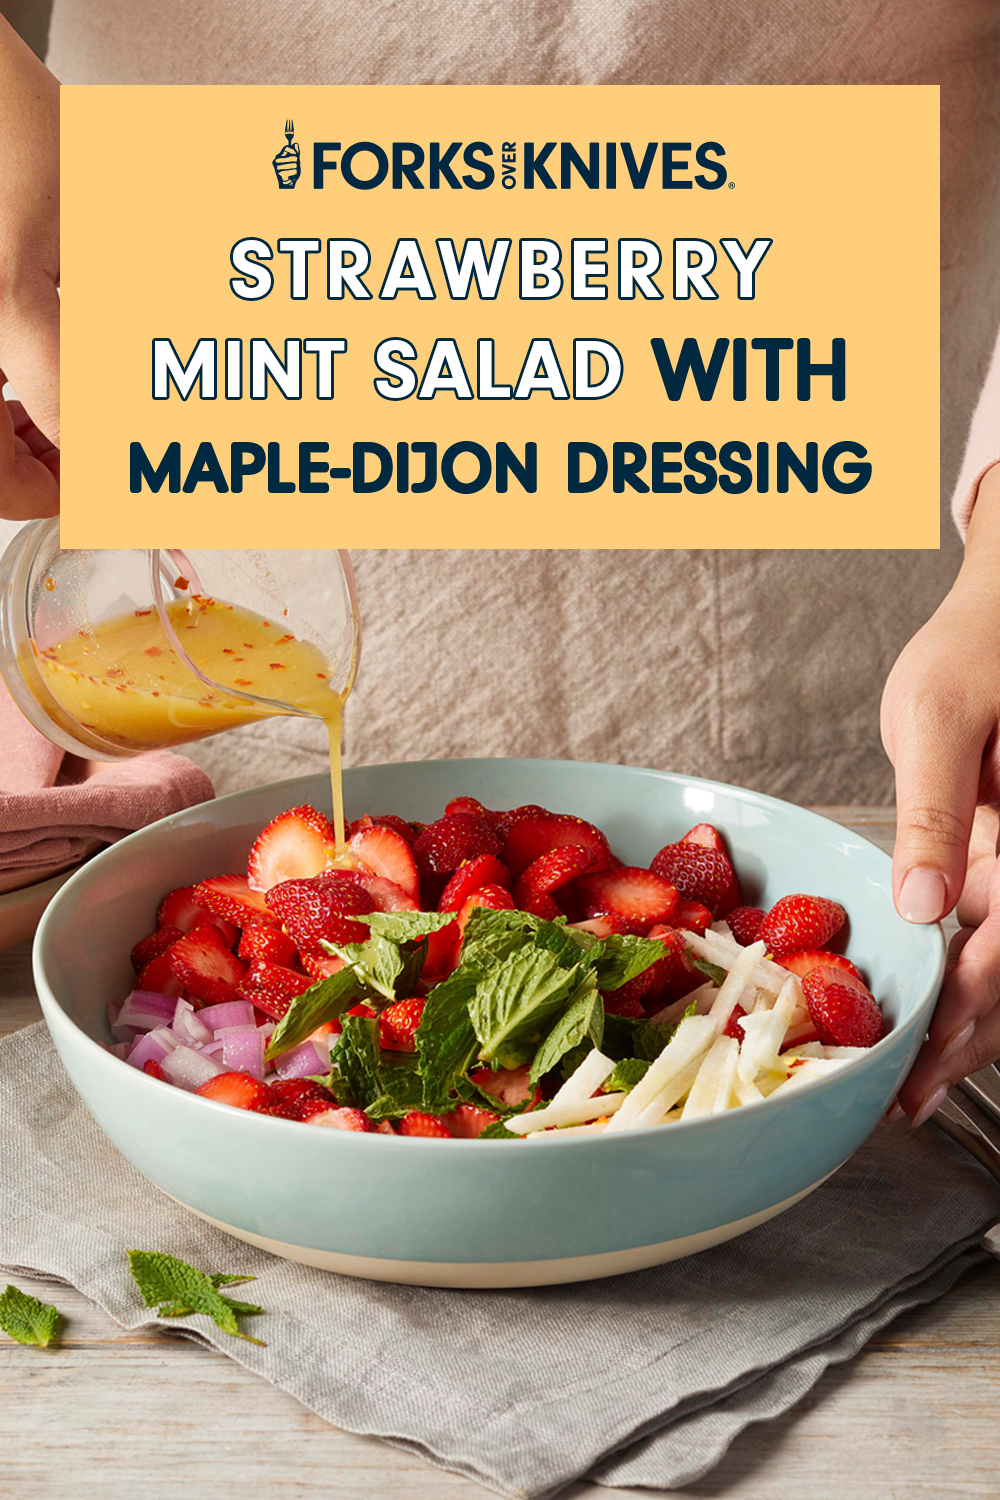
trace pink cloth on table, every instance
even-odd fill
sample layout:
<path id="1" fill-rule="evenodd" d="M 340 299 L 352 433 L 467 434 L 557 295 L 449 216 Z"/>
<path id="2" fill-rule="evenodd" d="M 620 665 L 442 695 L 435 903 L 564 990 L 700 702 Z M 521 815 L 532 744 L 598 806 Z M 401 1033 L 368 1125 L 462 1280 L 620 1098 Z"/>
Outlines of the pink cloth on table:
<path id="1" fill-rule="evenodd" d="M 981 481 L 990 468 L 1000 461 L 1000 339 L 998 339 L 987 376 L 973 416 L 963 462 L 952 500 L 952 512 L 962 536 L 966 535 Z"/>
<path id="2" fill-rule="evenodd" d="M 164 816 L 212 798 L 214 787 L 206 774 L 189 761 L 170 752 L 156 751 L 122 761 L 94 762 L 77 759 L 52 744 L 27 721 L 0 682 L 0 890 L 21 886 L 80 861 L 98 844 L 108 844 Z"/>

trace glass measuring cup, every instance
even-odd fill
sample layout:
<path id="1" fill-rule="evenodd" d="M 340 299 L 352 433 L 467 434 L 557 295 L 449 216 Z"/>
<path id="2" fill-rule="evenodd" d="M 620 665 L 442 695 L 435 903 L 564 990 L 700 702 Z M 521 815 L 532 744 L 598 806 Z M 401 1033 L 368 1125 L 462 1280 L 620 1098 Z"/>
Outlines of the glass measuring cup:
<path id="1" fill-rule="evenodd" d="M 360 627 L 352 568 L 347 552 L 247 551 L 61 550 L 57 518 L 25 525 L 0 560 L 0 675 L 24 715 L 55 744 L 81 757 L 113 759 L 188 742 L 269 716 L 302 715 L 324 720 L 339 744 L 340 711 L 355 678 L 360 648 Z"/>

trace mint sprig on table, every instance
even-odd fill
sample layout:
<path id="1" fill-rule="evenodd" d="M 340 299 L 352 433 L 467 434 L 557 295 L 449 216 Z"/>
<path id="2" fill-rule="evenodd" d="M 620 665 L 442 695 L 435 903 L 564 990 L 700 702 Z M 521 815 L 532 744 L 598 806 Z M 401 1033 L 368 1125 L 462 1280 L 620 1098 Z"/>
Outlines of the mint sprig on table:
<path id="1" fill-rule="evenodd" d="M 345 968 L 298 995 L 272 1035 L 267 1057 L 273 1058 L 299 1044 L 324 1023 L 340 1017 L 342 1029 L 331 1052 L 331 1072 L 324 1080 L 340 1102 L 364 1109 L 375 1120 L 401 1118 L 415 1109 L 442 1115 L 464 1102 L 498 1113 L 498 1100 L 471 1080 L 477 1070 L 528 1066 L 532 1085 L 571 1059 L 578 1061 L 595 1046 L 615 1057 L 654 1057 L 671 1035 L 673 1028 L 615 1024 L 605 1017 L 601 993 L 620 988 L 664 956 L 660 942 L 618 933 L 602 939 L 570 927 L 565 918 L 549 921 L 518 910 L 497 911 L 476 907 L 467 918 L 457 969 L 430 990 L 415 1037 L 416 1055 L 381 1051 L 377 1019 L 345 1015 L 361 1001 L 378 1013 L 395 1000 L 415 995 L 429 936 L 456 920 L 452 912 L 373 913 L 360 919 L 372 933 L 365 942 L 342 945 L 323 943 L 327 952 L 342 959 Z"/>
<path id="2" fill-rule="evenodd" d="M 209 1316 L 222 1331 L 262 1346 L 263 1341 L 241 1331 L 237 1321 L 238 1316 L 252 1316 L 264 1313 L 262 1307 L 222 1295 L 219 1287 L 241 1285 L 257 1278 L 251 1276 L 204 1272 L 165 1252 L 130 1250 L 128 1256 L 131 1273 L 147 1306 L 156 1310 L 159 1318 L 178 1318 L 197 1313 Z"/>
<path id="3" fill-rule="evenodd" d="M 11 1338 L 24 1345 L 48 1348 L 56 1339 L 62 1319 L 57 1309 L 24 1292 L 9 1283 L 0 1297 L 0 1328 Z"/>

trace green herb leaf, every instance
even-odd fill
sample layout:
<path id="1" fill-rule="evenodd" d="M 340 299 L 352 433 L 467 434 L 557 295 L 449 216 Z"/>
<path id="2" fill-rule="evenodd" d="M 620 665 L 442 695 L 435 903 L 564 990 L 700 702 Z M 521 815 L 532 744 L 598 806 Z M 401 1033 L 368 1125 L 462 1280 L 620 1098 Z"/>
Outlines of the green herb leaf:
<path id="1" fill-rule="evenodd" d="M 423 1081 L 415 1066 L 416 1058 L 405 1057 L 390 1063 L 383 1053 L 380 1068 L 381 1092 L 366 1108 L 366 1112 L 372 1120 L 377 1122 L 387 1119 L 401 1118 L 412 1111 L 423 1109 Z"/>
<path id="2" fill-rule="evenodd" d="M 603 991 L 616 990 L 646 970 L 665 956 L 664 944 L 656 939 L 650 939 L 622 934 L 611 934 L 600 942 L 600 951 L 592 954 L 592 961 L 598 976 L 599 988 Z"/>
<path id="3" fill-rule="evenodd" d="M 238 1328 L 237 1317 L 264 1313 L 262 1307 L 223 1296 L 218 1289 L 219 1285 L 251 1280 L 255 1278 L 207 1274 L 168 1254 L 161 1252 L 130 1250 L 128 1256 L 131 1273 L 147 1306 L 157 1309 L 160 1318 L 176 1318 L 196 1313 L 210 1317 L 221 1330 L 262 1346 L 262 1341 L 244 1333 Z"/>
<path id="4" fill-rule="evenodd" d="M 378 1040 L 378 1022 L 372 1018 L 346 1015 L 342 1019 L 342 1031 L 332 1055 L 331 1085 L 339 1102 L 365 1109 L 383 1093 L 380 1071 L 380 1056 Z"/>
<path id="5" fill-rule="evenodd" d="M 361 998 L 363 991 L 356 975 L 350 968 L 345 968 L 327 979 L 321 980 L 297 996 L 273 1033 L 266 1054 L 267 1059 L 271 1060 L 304 1041 L 319 1026 L 338 1017 Z"/>
<path id="6" fill-rule="evenodd" d="M 398 944 L 420 939 L 444 928 L 457 919 L 457 912 L 375 912 L 352 919 L 369 925 L 373 936 L 378 936 Z"/>
<path id="7" fill-rule="evenodd" d="M 493 1139 L 516 1140 L 523 1139 L 507 1129 L 505 1119 L 500 1119 L 487 1126 L 480 1134 L 479 1139 Z"/>
<path id="8" fill-rule="evenodd" d="M 650 1021 L 639 1024 L 633 1034 L 634 1053 L 639 1058 L 651 1061 L 658 1057 L 673 1036 L 679 1023 L 669 1023 Z M 697 1014 L 697 1005 L 693 1003 L 685 1009 L 681 1019 Z"/>
<path id="9" fill-rule="evenodd" d="M 603 1086 L 605 1093 L 628 1092 L 639 1082 L 648 1070 L 651 1061 L 640 1058 L 628 1058 L 618 1062 Z"/>
<path id="10" fill-rule="evenodd" d="M 473 1062 L 479 1045 L 469 1012 L 469 1002 L 476 991 L 476 976 L 463 966 L 435 987 L 427 997 L 419 1026 L 415 1034 L 419 1069 L 424 1091 L 423 1108 L 432 1113 L 446 1112 L 451 1106 L 448 1101 L 458 1081 Z"/>
<path id="11" fill-rule="evenodd" d="M 387 1001 L 395 1000 L 395 984 L 404 967 L 399 945 L 384 937 L 374 936 L 363 943 L 340 946 L 324 939 L 320 939 L 320 946 L 331 956 L 339 957 L 366 991 L 373 991 Z"/>
<path id="12" fill-rule="evenodd" d="M 600 1047 L 603 1039 L 604 1009 L 595 972 L 591 969 L 585 975 L 571 1002 L 535 1054 L 529 1074 L 529 1080 L 533 1085 L 546 1073 L 556 1066 L 567 1052 L 581 1046 L 586 1037 L 594 1047 Z"/>
<path id="13" fill-rule="evenodd" d="M 9 1283 L 0 1297 L 0 1327 L 8 1336 L 21 1344 L 45 1348 L 54 1342 L 61 1320 L 58 1310 L 23 1292 Z"/>
<path id="14" fill-rule="evenodd" d="M 580 964 L 568 969 L 562 966 L 553 952 L 532 945 L 510 955 L 489 969 L 478 983 L 468 1009 L 480 1044 L 479 1058 L 505 1066 L 517 1066 L 530 1058 L 545 1031 L 580 984 L 582 977 Z"/>
<path id="15" fill-rule="evenodd" d="M 688 954 L 694 967 L 704 974 L 717 986 L 721 986 L 727 976 L 726 970 L 704 958 L 694 956 L 689 948 Z"/>

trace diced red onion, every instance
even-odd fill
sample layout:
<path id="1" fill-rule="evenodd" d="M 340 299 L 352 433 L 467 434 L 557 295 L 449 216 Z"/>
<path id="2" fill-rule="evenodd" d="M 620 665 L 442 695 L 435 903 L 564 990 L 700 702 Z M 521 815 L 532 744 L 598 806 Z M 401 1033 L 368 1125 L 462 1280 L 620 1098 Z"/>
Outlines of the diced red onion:
<path id="1" fill-rule="evenodd" d="M 285 1079 L 310 1077 L 320 1072 L 322 1065 L 317 1048 L 308 1040 L 278 1057 L 275 1062 L 275 1070 L 280 1078 Z"/>
<path id="2" fill-rule="evenodd" d="M 141 1035 L 132 1046 L 125 1060 L 132 1066 L 141 1070 L 147 1061 L 152 1060 L 161 1064 L 170 1049 L 159 1040 L 156 1032 Z"/>
<path id="3" fill-rule="evenodd" d="M 179 1045 L 165 1057 L 161 1065 L 168 1081 L 178 1087 L 193 1092 L 210 1078 L 226 1070 L 219 1063 L 193 1048 L 185 1045 Z"/>
<path id="4" fill-rule="evenodd" d="M 149 1031 L 159 1026 L 172 1024 L 178 1002 L 176 997 L 162 995 L 154 992 L 134 990 L 126 999 L 119 1013 L 116 1024 L 120 1026 L 129 1026 L 138 1030 Z"/>
<path id="5" fill-rule="evenodd" d="M 112 1050 L 117 1057 L 122 1060 L 126 1060 L 128 1054 L 130 1049 L 130 1043 L 126 1041 L 122 1041 L 115 1045 Z"/>
<path id="6" fill-rule="evenodd" d="M 166 1053 L 172 1052 L 179 1044 L 178 1039 L 168 1027 L 162 1026 L 148 1033 L 149 1037 L 160 1045 Z"/>
<path id="7" fill-rule="evenodd" d="M 205 1055 L 211 1057 L 216 1060 L 222 1060 L 224 1043 L 221 1039 L 217 1039 L 203 1045 L 199 1050 Z"/>
<path id="8" fill-rule="evenodd" d="M 109 1026 L 113 1027 L 117 1023 L 120 1012 L 122 1008 L 122 1003 L 109 1000 L 106 1004 L 106 1010 Z"/>
<path id="9" fill-rule="evenodd" d="M 214 1037 L 218 1040 L 225 1040 L 228 1036 L 235 1035 L 255 1033 L 260 1029 L 253 1025 L 239 1025 L 241 1026 L 225 1027 L 217 1029 Z"/>
<path id="10" fill-rule="evenodd" d="M 213 1039 L 213 1031 L 204 1024 L 189 1002 L 179 999 L 171 1028 L 182 1042 L 199 1047 Z"/>
<path id="11" fill-rule="evenodd" d="M 123 1042 L 131 1044 L 140 1033 L 138 1029 L 132 1026 L 116 1023 L 111 1026 L 112 1035 L 116 1038 L 116 1042 Z"/>
<path id="12" fill-rule="evenodd" d="M 199 1018 L 214 1034 L 225 1028 L 254 1024 L 253 1006 L 248 1002 L 240 1001 L 220 1003 L 203 1008 L 199 1013 Z"/>
<path id="13" fill-rule="evenodd" d="M 264 1077 L 264 1061 L 265 1039 L 260 1031 L 255 1028 L 251 1031 L 230 1030 L 223 1039 L 223 1055 L 222 1060 L 226 1070 L 245 1072 L 260 1080 Z M 318 1071 L 314 1065 L 313 1072 Z"/>

